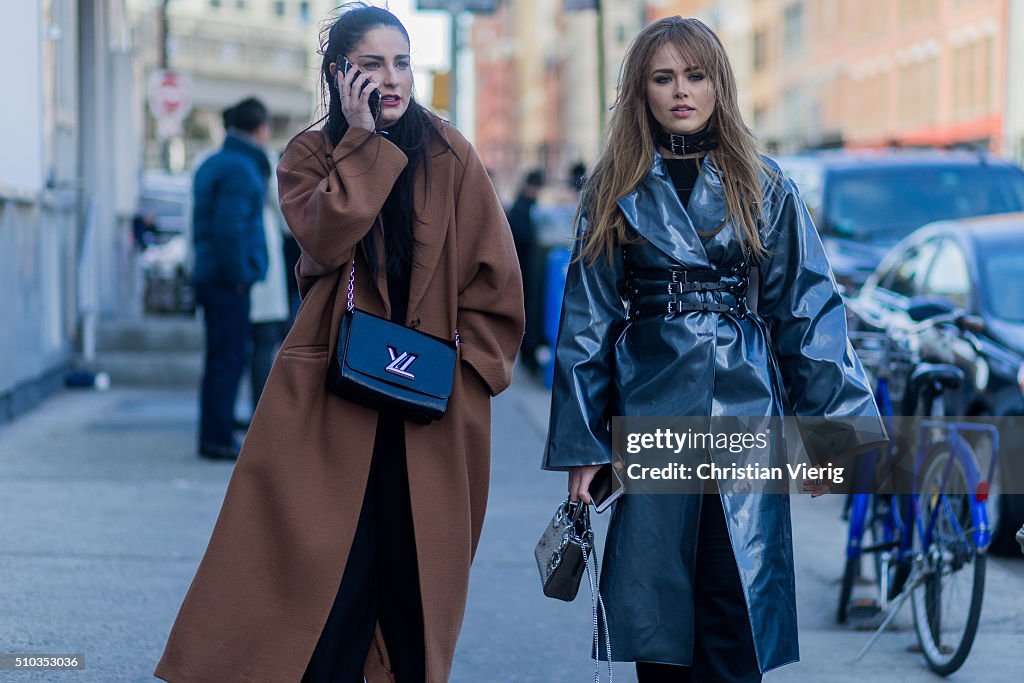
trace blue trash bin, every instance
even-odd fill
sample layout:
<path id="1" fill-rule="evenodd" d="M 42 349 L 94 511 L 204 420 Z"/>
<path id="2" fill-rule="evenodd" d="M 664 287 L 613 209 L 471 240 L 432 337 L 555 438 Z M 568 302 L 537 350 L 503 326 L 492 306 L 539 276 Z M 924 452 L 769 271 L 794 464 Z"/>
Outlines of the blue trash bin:
<path id="1" fill-rule="evenodd" d="M 553 383 L 554 357 L 554 351 L 560 319 L 561 309 L 568 267 L 570 260 L 570 249 L 562 247 L 555 247 L 550 250 L 546 261 L 544 302 L 545 300 L 544 319 L 544 338 L 551 352 L 545 367 L 544 377 L 545 385 L 550 389 Z"/>

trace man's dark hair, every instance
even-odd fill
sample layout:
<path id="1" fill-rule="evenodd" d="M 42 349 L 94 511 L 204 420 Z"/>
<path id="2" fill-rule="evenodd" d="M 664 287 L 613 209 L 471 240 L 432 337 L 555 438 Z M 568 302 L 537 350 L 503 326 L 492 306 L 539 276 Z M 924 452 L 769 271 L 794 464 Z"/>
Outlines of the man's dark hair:
<path id="1" fill-rule="evenodd" d="M 577 191 L 582 191 L 584 185 L 586 180 L 587 168 L 583 162 L 578 162 L 573 165 L 570 171 L 570 183 L 573 189 Z"/>
<path id="2" fill-rule="evenodd" d="M 524 185 L 529 187 L 538 188 L 542 188 L 544 184 L 544 175 L 542 170 L 538 169 L 534 169 L 527 173 L 524 179 Z"/>
<path id="3" fill-rule="evenodd" d="M 250 97 L 223 111 L 222 118 L 226 129 L 236 129 L 248 133 L 254 132 L 262 125 L 269 121 L 269 112 L 265 105 L 258 98 Z"/>

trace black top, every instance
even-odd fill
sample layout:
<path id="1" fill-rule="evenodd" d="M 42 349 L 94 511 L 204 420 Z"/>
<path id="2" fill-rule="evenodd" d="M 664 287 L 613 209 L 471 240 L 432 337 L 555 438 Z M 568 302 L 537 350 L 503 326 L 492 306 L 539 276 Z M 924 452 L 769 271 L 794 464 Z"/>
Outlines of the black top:
<path id="1" fill-rule="evenodd" d="M 699 165 L 702 158 L 674 159 L 663 159 L 665 166 L 671 178 L 674 187 L 682 202 L 684 207 L 688 206 L 689 199 L 699 174 Z"/>
<path id="2" fill-rule="evenodd" d="M 387 272 L 388 295 L 391 306 L 391 321 L 404 326 L 407 314 L 411 276 L 411 263 L 403 262 L 399 273 Z"/>

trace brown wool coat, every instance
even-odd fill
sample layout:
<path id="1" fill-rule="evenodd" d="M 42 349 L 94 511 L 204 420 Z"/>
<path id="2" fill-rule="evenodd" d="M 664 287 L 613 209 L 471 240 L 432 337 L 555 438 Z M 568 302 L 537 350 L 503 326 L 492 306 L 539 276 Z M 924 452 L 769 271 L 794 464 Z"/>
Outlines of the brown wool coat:
<path id="1" fill-rule="evenodd" d="M 337 593 L 358 519 L 374 442 L 377 413 L 326 393 L 324 386 L 329 350 L 334 349 L 353 253 L 357 264 L 356 303 L 360 308 L 385 317 L 390 315 L 385 276 L 369 283 L 364 251 L 355 247 L 370 230 L 394 182 L 407 163 L 406 155 L 383 137 L 352 128 L 334 150 L 317 130 L 293 138 L 280 162 L 278 174 L 282 211 L 304 252 L 298 268 L 304 297 L 297 319 L 278 356 L 233 473 L 213 535 L 173 627 L 155 675 L 169 681 L 261 681 L 283 683 L 300 681 Z M 433 683 L 448 679 L 465 606 L 471 561 L 479 540 L 489 488 L 490 398 L 508 386 L 524 327 L 521 277 L 510 231 L 483 164 L 467 141 L 453 127 L 437 123 L 459 158 L 438 148 L 431 152 L 428 190 L 424 193 L 421 169 L 416 185 L 415 204 L 419 219 L 406 325 L 448 339 L 459 329 L 461 341 L 453 391 L 446 416 L 431 425 L 406 425 L 407 456 L 424 620 L 427 677 Z M 366 662 L 369 681 L 392 681 L 379 627 Z"/>

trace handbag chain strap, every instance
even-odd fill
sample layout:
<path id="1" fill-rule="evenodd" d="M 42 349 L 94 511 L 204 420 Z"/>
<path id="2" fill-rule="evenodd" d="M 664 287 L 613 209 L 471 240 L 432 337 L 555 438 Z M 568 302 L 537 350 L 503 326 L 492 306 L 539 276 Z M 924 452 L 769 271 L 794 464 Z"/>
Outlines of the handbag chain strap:
<path id="1" fill-rule="evenodd" d="M 355 258 L 353 257 L 350 274 L 347 286 L 347 293 L 346 308 L 347 312 L 353 312 L 355 308 L 354 299 L 355 275 Z M 461 342 L 458 327 L 455 328 L 454 343 L 457 348 Z"/>
<path id="2" fill-rule="evenodd" d="M 608 672 L 608 683 L 612 683 L 612 658 L 610 638 L 605 607 L 599 588 L 599 570 L 593 540 L 593 534 L 588 525 L 588 530 L 584 537 L 584 546 L 586 569 L 592 597 L 593 631 L 593 642 L 595 662 L 594 683 L 601 683 L 600 668 L 600 626 L 603 626 Z M 591 572 L 591 558 L 593 562 L 594 568 Z"/>

